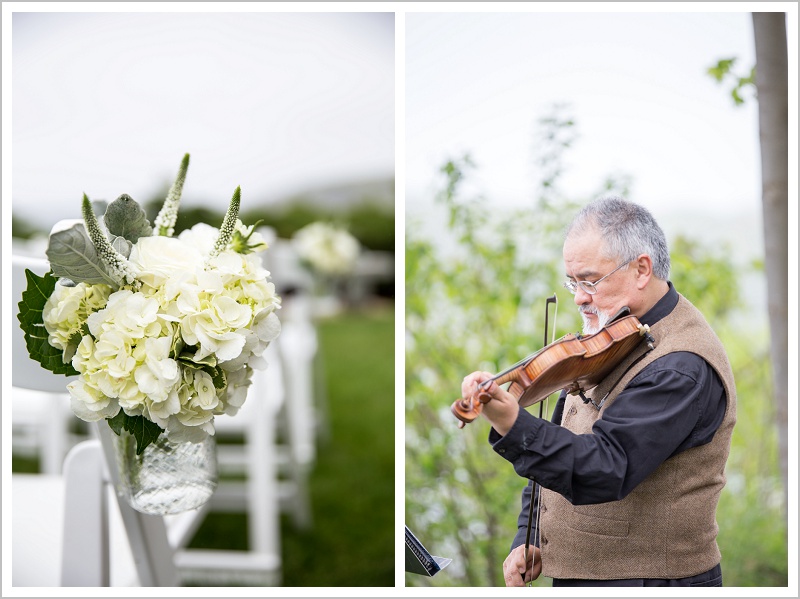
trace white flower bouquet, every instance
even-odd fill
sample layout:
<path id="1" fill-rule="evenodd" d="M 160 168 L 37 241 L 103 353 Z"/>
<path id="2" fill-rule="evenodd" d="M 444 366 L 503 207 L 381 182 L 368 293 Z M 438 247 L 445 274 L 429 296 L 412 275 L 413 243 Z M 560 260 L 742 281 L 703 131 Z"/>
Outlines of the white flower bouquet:
<path id="1" fill-rule="evenodd" d="M 19 318 L 30 356 L 51 372 L 78 377 L 67 385 L 74 414 L 88 423 L 105 419 L 118 436 L 124 428 L 135 437 L 137 454 L 164 432 L 171 442 L 198 442 L 215 433 L 214 416 L 235 414 L 244 403 L 254 368 L 264 368 L 263 350 L 281 331 L 276 311 L 282 303 L 257 253 L 267 248 L 259 234 L 239 221 L 240 189 L 236 188 L 220 229 L 200 223 L 174 237 L 174 228 L 189 160 L 188 153 L 152 227 L 141 207 L 125 193 L 105 207 L 102 221 L 94 215 L 104 206 L 83 196 L 82 221 L 63 221 L 52 228 L 46 253 L 51 269 L 43 278 L 27 270 L 28 285 L 21 300 Z"/>
<path id="2" fill-rule="evenodd" d="M 309 224 L 295 232 L 292 242 L 294 248 L 303 263 L 314 272 L 325 277 L 332 277 L 345 275 L 351 272 L 354 267 L 360 252 L 360 243 L 345 229 L 326 222 L 318 221 Z"/>

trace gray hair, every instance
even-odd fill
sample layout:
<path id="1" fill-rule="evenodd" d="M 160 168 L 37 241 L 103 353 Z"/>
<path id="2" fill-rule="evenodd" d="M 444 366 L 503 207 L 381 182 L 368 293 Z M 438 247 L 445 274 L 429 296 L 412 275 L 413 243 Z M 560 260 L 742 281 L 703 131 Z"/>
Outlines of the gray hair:
<path id="1" fill-rule="evenodd" d="M 605 254 L 608 258 L 631 261 L 643 253 L 649 255 L 653 265 L 653 273 L 656 278 L 667 281 L 670 273 L 670 256 L 664 233 L 650 212 L 643 207 L 617 196 L 606 196 L 597 199 L 586 206 L 578 213 L 566 230 L 565 237 L 573 233 L 583 233 L 596 226 L 604 241 Z"/>

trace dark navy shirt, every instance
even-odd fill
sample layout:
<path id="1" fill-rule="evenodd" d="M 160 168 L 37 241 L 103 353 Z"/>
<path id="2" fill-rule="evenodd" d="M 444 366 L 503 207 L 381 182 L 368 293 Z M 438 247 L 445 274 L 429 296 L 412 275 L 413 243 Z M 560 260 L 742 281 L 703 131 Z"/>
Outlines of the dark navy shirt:
<path id="1" fill-rule="evenodd" d="M 515 424 L 504 437 L 492 429 L 489 434 L 489 441 L 495 451 L 511 463 L 518 474 L 561 494 L 574 505 L 600 503 L 622 499 L 666 460 L 684 450 L 710 442 L 723 419 L 726 408 L 726 395 L 721 381 L 711 366 L 698 355 L 687 352 L 675 352 L 657 359 L 641 371 L 606 409 L 602 417 L 593 425 L 592 434 L 577 434 L 560 426 L 566 395 L 563 391 L 554 410 L 552 421 L 537 418 L 521 407 Z M 678 303 L 678 294 L 670 282 L 668 293 L 639 321 L 651 326 L 670 313 Z M 524 544 L 531 490 L 530 484 L 523 492 L 518 534 L 511 548 Z"/>

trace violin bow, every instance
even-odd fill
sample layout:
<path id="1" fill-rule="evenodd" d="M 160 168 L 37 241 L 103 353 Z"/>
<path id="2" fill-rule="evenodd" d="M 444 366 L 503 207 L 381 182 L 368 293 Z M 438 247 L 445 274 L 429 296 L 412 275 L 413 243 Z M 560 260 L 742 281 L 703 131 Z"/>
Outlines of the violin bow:
<path id="1" fill-rule="evenodd" d="M 529 505 L 529 511 L 524 552 L 524 561 L 526 569 L 528 559 L 534 507 L 534 500 L 536 496 L 537 484 L 535 480 L 531 478 L 532 486 L 532 490 L 531 499 Z M 555 322 L 557 314 L 557 298 L 555 294 L 551 297 L 547 298 L 545 312 L 544 342 L 544 346 L 548 346 L 548 329 L 549 307 L 552 302 L 555 306 L 553 333 L 553 337 L 555 337 Z M 540 516 L 541 492 L 540 490 L 537 505 L 537 514 L 536 535 L 540 538 Z M 539 419 L 543 418 L 543 404 L 546 402 L 539 402 Z M 532 559 L 531 570 L 533 570 L 534 563 Z M 528 582 L 528 586 L 532 586 L 532 580 Z M 545 401 L 549 403 L 549 396 Z M 534 551 L 534 560 L 535 558 L 535 549 Z"/>

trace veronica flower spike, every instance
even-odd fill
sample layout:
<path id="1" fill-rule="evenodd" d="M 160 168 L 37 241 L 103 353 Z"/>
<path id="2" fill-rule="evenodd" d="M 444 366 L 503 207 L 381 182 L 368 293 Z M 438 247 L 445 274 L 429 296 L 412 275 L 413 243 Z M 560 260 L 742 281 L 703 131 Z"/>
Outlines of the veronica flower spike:
<path id="1" fill-rule="evenodd" d="M 110 275 L 120 286 L 134 283 L 136 279 L 136 274 L 130 262 L 113 247 L 102 230 L 93 211 L 89 197 L 84 193 L 82 204 L 82 214 L 87 232 L 99 257 L 107 267 Z"/>
<path id="2" fill-rule="evenodd" d="M 177 218 L 182 192 L 189 164 L 190 155 L 186 153 L 183 158 L 175 181 L 170 189 L 162 207 L 154 221 L 154 225 L 157 235 L 171 237 L 174 233 L 174 228 Z"/>
<path id="3" fill-rule="evenodd" d="M 226 249 L 231 240 L 236 229 L 240 205 L 240 187 L 237 187 L 234 193 L 220 229 L 220 233 L 214 246 L 210 254 L 209 258 L 213 258 Z"/>

